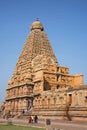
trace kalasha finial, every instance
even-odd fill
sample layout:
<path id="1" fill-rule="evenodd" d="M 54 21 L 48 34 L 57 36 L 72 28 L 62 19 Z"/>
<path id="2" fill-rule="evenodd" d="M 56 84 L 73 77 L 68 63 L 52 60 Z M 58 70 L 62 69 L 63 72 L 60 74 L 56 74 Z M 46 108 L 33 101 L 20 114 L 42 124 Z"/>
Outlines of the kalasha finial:
<path id="1" fill-rule="evenodd" d="M 37 16 L 36 21 L 39 21 L 39 18 Z"/>
<path id="2" fill-rule="evenodd" d="M 30 29 L 32 30 L 36 29 L 40 29 L 42 32 L 44 29 L 44 28 L 38 18 L 36 18 L 36 21 L 31 24 Z"/>

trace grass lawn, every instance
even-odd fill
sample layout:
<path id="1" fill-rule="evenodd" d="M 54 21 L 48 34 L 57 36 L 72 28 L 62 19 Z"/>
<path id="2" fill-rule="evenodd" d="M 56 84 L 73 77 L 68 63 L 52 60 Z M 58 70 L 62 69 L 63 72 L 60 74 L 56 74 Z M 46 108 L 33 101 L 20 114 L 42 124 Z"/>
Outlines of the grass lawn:
<path id="1" fill-rule="evenodd" d="M 22 126 L 10 125 L 4 125 L 0 124 L 0 130 L 46 130 L 42 128 L 38 128 L 26 126 Z"/>

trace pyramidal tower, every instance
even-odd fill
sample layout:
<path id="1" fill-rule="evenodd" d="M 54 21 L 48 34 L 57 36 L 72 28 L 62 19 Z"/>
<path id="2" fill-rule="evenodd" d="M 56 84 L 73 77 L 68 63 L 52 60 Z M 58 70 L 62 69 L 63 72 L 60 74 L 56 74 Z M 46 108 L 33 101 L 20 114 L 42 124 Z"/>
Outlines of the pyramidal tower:
<path id="1" fill-rule="evenodd" d="M 23 79 L 23 84 L 29 83 L 31 78 L 32 81 L 32 75 L 36 68 L 37 69 L 43 69 L 45 65 L 58 65 L 57 60 L 55 56 L 51 46 L 48 38 L 45 32 L 44 33 L 44 28 L 41 23 L 41 22 L 37 21 L 39 20 L 37 18 L 36 21 L 32 23 L 30 27 L 31 31 L 29 35 L 30 36 L 28 36 L 23 49 L 16 65 L 16 67 L 12 77 L 10 81 L 9 82 L 8 88 L 10 88 L 17 85 L 18 87 L 19 83 L 21 86 L 22 82 L 21 82 Z"/>
<path id="2" fill-rule="evenodd" d="M 43 95 L 44 95 L 45 92 L 47 97 L 51 91 L 55 93 L 55 90 L 57 90 L 60 88 L 65 88 L 69 86 L 73 86 L 74 87 L 78 85 L 82 85 L 83 84 L 82 75 L 71 75 L 69 72 L 69 71 L 68 67 L 64 67 L 59 65 L 55 55 L 53 51 L 49 40 L 45 32 L 44 33 L 44 28 L 41 22 L 37 19 L 36 20 L 36 21 L 31 24 L 30 29 L 31 31 L 28 37 L 27 38 L 22 51 L 17 62 L 15 69 L 11 78 L 8 83 L 8 86 L 6 90 L 6 111 L 10 111 L 12 115 L 15 115 L 26 109 L 27 109 L 31 106 L 33 106 L 35 108 L 40 108 L 38 109 L 45 107 L 49 105 L 51 100 L 49 95 L 49 101 L 48 99 L 47 99 L 46 103 Z M 57 102 L 55 101 L 54 101 L 55 103 Z"/>

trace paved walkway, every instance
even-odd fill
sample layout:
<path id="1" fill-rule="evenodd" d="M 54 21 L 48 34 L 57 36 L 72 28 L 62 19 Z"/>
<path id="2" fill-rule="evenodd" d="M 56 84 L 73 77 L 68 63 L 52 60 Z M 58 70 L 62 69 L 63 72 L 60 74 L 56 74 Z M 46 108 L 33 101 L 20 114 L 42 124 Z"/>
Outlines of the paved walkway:
<path id="1" fill-rule="evenodd" d="M 87 122 L 82 122 L 68 121 L 53 120 L 51 120 L 51 125 L 49 126 L 50 130 L 57 130 L 61 129 L 66 130 L 87 130 Z M 28 120 L 23 119 L 25 120 L 21 119 L 7 119 L 9 120 L 4 119 L 0 119 L 0 123 L 8 123 L 12 121 L 13 124 L 19 125 L 23 125 L 36 127 L 40 127 L 45 128 L 46 124 L 45 125 L 45 120 L 39 120 L 38 123 L 28 123 Z M 56 128 L 58 129 L 55 129 Z"/>

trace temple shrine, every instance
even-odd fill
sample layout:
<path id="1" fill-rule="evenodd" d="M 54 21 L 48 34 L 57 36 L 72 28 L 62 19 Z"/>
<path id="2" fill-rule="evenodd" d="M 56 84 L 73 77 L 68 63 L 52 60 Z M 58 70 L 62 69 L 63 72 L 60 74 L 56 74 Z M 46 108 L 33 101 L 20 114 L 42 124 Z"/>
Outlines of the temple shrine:
<path id="1" fill-rule="evenodd" d="M 17 62 L 15 69 L 11 78 L 8 83 L 8 86 L 6 90 L 5 110 L 6 112 L 10 111 L 10 114 L 14 116 L 20 113 L 24 110 L 28 110 L 31 106 L 32 108 L 31 114 L 35 115 L 36 113 L 39 117 L 40 118 L 44 118 L 48 117 L 54 119 L 58 119 L 79 120 L 87 120 L 87 85 L 84 85 L 83 80 L 83 75 L 81 74 L 72 75 L 69 71 L 69 68 L 65 66 L 61 66 L 54 53 L 49 40 L 46 33 L 45 34 L 44 28 L 41 22 L 37 19 L 36 20 L 36 21 L 31 24 L 30 29 L 31 31 L 28 36 L 25 43 L 22 51 Z"/>

